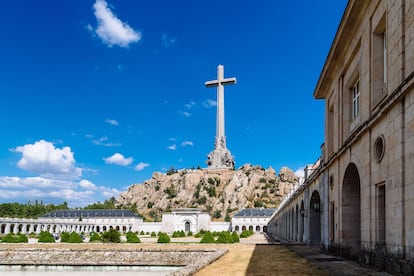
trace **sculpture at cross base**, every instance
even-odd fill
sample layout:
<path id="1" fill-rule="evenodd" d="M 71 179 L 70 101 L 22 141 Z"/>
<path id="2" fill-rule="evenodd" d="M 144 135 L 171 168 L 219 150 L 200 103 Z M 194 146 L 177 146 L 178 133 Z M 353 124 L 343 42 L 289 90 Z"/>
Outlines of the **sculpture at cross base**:
<path id="1" fill-rule="evenodd" d="M 224 111 L 224 85 L 232 84 L 236 84 L 236 78 L 224 78 L 224 66 L 219 64 L 217 71 L 217 80 L 207 81 L 205 84 L 206 87 L 217 87 L 217 105 L 216 126 L 215 149 L 208 154 L 207 164 L 209 169 L 234 169 L 234 161 L 233 157 L 229 151 L 226 146 L 225 126 Z"/>

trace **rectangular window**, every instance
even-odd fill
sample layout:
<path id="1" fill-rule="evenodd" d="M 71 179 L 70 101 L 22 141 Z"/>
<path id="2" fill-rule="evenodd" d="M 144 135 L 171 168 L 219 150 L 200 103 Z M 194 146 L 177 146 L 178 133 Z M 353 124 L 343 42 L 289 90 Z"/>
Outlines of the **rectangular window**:
<path id="1" fill-rule="evenodd" d="M 385 197 L 385 185 L 378 185 L 377 188 L 377 245 L 383 245 L 385 244 L 386 222 L 386 210 L 385 206 L 386 202 Z"/>
<path id="2" fill-rule="evenodd" d="M 383 45 L 383 82 L 384 84 L 383 89 L 383 93 L 386 87 L 387 81 L 387 37 L 385 31 L 382 35 Z"/>
<path id="3" fill-rule="evenodd" d="M 333 200 L 330 205 L 331 205 L 330 208 L 330 241 L 333 242 L 335 241 L 335 204 Z"/>
<path id="4" fill-rule="evenodd" d="M 359 79 L 352 88 L 352 121 L 354 121 L 359 118 L 360 108 L 360 96 L 359 83 Z"/>
<path id="5" fill-rule="evenodd" d="M 388 45 L 387 41 L 386 26 L 386 14 L 384 13 L 373 30 L 372 39 L 372 95 L 371 104 L 372 108 L 376 108 L 378 105 L 384 98 L 387 93 L 388 72 L 387 71 L 388 64 L 387 51 Z"/>

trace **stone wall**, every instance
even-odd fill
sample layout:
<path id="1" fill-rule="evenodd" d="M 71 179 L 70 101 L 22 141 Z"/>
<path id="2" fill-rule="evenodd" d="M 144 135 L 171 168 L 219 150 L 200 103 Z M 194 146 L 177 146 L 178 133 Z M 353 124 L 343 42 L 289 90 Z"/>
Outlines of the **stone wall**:
<path id="1" fill-rule="evenodd" d="M 23 248 L 0 248 L 0 265 L 73 265 L 77 266 L 104 265 L 129 266 L 155 265 L 174 266 L 185 266 L 178 271 L 172 273 L 169 275 L 191 275 L 203 267 L 209 264 L 226 253 L 228 249 L 186 249 L 156 248 L 146 249 L 142 248 L 130 249 L 113 249 L 109 250 L 101 249 L 50 248 L 34 248 L 27 247 Z"/>

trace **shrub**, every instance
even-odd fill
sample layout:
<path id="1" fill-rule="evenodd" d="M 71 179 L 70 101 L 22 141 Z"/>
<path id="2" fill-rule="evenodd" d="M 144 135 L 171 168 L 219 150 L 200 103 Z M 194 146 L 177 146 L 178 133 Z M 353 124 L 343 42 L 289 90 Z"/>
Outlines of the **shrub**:
<path id="1" fill-rule="evenodd" d="M 179 232 L 178 231 L 174 231 L 172 235 L 173 238 L 179 237 Z"/>
<path id="2" fill-rule="evenodd" d="M 101 236 L 97 233 L 96 232 L 92 232 L 90 235 L 90 239 L 89 242 L 101 242 L 102 240 Z"/>
<path id="3" fill-rule="evenodd" d="M 203 234 L 199 233 L 197 233 L 193 236 L 196 238 L 204 237 L 203 236 Z"/>
<path id="4" fill-rule="evenodd" d="M 69 237 L 68 242 L 71 243 L 82 243 L 83 241 L 81 237 L 78 233 L 74 232 L 72 232 Z"/>
<path id="5" fill-rule="evenodd" d="M 152 232 L 151 233 L 151 237 L 156 237 L 156 233 L 154 231 Z"/>
<path id="6" fill-rule="evenodd" d="M 114 229 L 110 229 L 110 230 L 103 233 L 102 236 L 103 242 L 110 243 L 120 243 L 120 235 L 119 231 L 118 231 Z"/>
<path id="7" fill-rule="evenodd" d="M 67 232 L 62 232 L 61 237 L 61 242 L 64 243 L 68 242 L 69 240 L 70 234 Z"/>
<path id="8" fill-rule="evenodd" d="M 219 243 L 233 243 L 233 240 L 231 235 L 230 232 L 226 231 L 221 231 L 219 235 L 216 242 Z"/>
<path id="9" fill-rule="evenodd" d="M 192 230 L 191 232 L 190 230 L 187 234 L 187 236 L 193 236 Z"/>
<path id="10" fill-rule="evenodd" d="M 201 243 L 215 243 L 215 240 L 213 234 L 209 231 L 207 231 L 202 238 L 200 242 Z"/>
<path id="11" fill-rule="evenodd" d="M 220 218 L 221 216 L 221 210 L 216 210 L 213 215 L 214 218 Z"/>
<path id="12" fill-rule="evenodd" d="M 220 232 L 215 231 L 211 234 L 215 237 L 219 236 Z"/>
<path id="13" fill-rule="evenodd" d="M 39 236 L 38 242 L 41 243 L 54 243 L 55 241 L 54 237 L 50 233 L 46 231 L 42 231 Z"/>
<path id="14" fill-rule="evenodd" d="M 141 230 L 140 235 L 145 235 L 144 231 L 142 231 Z"/>
<path id="15" fill-rule="evenodd" d="M 232 239 L 234 243 L 240 242 L 240 239 L 238 233 L 235 231 L 233 231 L 231 235 Z"/>
<path id="16" fill-rule="evenodd" d="M 141 242 L 139 238 L 135 232 L 133 232 L 129 231 L 128 233 L 127 231 L 126 238 L 128 243 L 139 243 Z"/>
<path id="17" fill-rule="evenodd" d="M 5 243 L 16 243 L 17 241 L 16 237 L 14 236 L 15 235 L 10 233 L 8 234 L 2 238 L 2 242 Z"/>
<path id="18" fill-rule="evenodd" d="M 255 233 L 251 230 L 243 230 L 241 234 L 240 233 L 240 238 L 246 238 L 254 234 Z"/>
<path id="19" fill-rule="evenodd" d="M 165 233 L 160 233 L 158 238 L 157 243 L 170 243 L 170 237 Z"/>
<path id="20" fill-rule="evenodd" d="M 201 204 L 205 204 L 207 200 L 208 199 L 204 196 L 203 196 L 199 198 L 196 202 L 201 205 Z"/>

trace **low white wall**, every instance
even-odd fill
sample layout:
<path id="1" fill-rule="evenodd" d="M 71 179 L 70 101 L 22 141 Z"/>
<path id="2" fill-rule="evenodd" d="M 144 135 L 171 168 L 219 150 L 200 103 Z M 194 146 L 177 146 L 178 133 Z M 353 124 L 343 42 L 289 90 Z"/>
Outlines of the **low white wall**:
<path id="1" fill-rule="evenodd" d="M 210 229 L 208 229 L 212 232 L 217 231 L 215 232 L 226 231 L 231 231 L 231 223 L 229 222 L 210 222 Z"/>
<path id="2" fill-rule="evenodd" d="M 138 227 L 138 232 L 140 232 L 142 231 L 146 233 L 147 232 L 152 233 L 150 232 L 154 232 L 158 233 L 162 228 L 162 222 L 142 222 Z"/>

